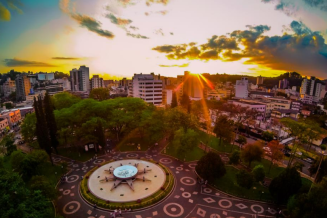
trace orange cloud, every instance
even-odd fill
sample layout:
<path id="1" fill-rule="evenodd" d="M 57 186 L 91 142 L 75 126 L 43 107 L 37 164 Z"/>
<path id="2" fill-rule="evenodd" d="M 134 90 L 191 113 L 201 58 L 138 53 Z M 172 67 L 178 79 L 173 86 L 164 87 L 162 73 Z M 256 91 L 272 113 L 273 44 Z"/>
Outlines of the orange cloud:
<path id="1" fill-rule="evenodd" d="M 161 53 L 165 53 L 167 58 L 175 60 L 182 59 L 194 60 L 195 59 L 207 61 L 210 60 L 220 60 L 226 62 L 244 60 L 244 64 L 248 64 L 261 66 L 266 69 L 301 72 L 302 74 L 311 75 L 315 74 L 319 76 L 326 74 L 327 60 L 327 45 L 321 33 L 317 32 L 313 32 L 302 23 L 293 20 L 290 26 L 294 34 L 285 34 L 281 36 L 266 36 L 262 34 L 271 28 L 265 25 L 255 26 L 248 26 L 248 30 L 238 30 L 234 31 L 228 36 L 212 36 L 207 43 L 201 45 L 197 45 L 193 43 L 174 45 L 165 45 L 152 48 Z"/>
<path id="2" fill-rule="evenodd" d="M 0 1 L 0 21 L 9 21 L 11 18 L 11 14 L 9 10 L 3 5 L 2 5 Z"/>

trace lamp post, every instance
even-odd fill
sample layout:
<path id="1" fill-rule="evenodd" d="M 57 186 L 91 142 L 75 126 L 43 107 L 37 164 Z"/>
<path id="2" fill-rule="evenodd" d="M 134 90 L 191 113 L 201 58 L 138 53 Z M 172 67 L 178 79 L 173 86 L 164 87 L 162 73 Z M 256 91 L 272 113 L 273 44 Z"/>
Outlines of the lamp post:
<path id="1" fill-rule="evenodd" d="M 309 194 L 311 190 L 314 182 L 316 181 L 317 176 L 319 172 L 320 167 L 323 159 L 326 154 L 324 154 L 324 151 L 319 152 L 322 154 L 318 168 L 314 178 L 314 180 L 310 187 L 309 192 Z"/>
<path id="2" fill-rule="evenodd" d="M 265 213 L 265 218 L 266 218 L 268 210 L 269 211 L 270 211 L 270 207 L 269 206 Z"/>
<path id="3" fill-rule="evenodd" d="M 263 190 L 260 194 L 260 199 L 259 200 L 261 201 L 262 194 L 264 194 L 264 192 Z"/>

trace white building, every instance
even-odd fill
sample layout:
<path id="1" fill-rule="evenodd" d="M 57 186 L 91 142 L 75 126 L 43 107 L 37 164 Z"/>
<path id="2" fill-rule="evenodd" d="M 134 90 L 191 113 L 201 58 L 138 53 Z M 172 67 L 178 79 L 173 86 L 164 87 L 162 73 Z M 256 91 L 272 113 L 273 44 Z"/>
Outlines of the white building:
<path id="1" fill-rule="evenodd" d="M 103 88 L 105 87 L 104 84 L 103 78 L 100 78 L 99 75 L 93 75 L 93 76 L 90 81 L 91 90 L 97 88 Z"/>
<path id="2" fill-rule="evenodd" d="M 37 76 L 37 80 L 42 81 L 47 81 L 54 80 L 54 73 L 38 73 Z"/>
<path id="3" fill-rule="evenodd" d="M 248 98 L 249 93 L 248 90 L 248 79 L 245 77 L 244 76 L 241 80 L 237 80 L 236 82 L 235 89 L 235 97 L 238 98 Z"/>
<path id="4" fill-rule="evenodd" d="M 311 77 L 310 79 L 305 78 L 303 79 L 300 91 L 300 93 L 302 101 L 309 104 L 316 103 L 322 98 L 324 97 L 324 95 L 322 96 L 321 97 L 322 93 L 326 93 L 321 91 L 325 89 L 325 87 L 321 82 L 317 81 L 315 77 Z"/>
<path id="5" fill-rule="evenodd" d="M 155 104 L 153 105 L 158 105 L 162 104 L 162 80 L 160 80 L 160 75 L 155 77 L 154 73 L 148 74 L 144 74 L 140 73 L 142 74 L 134 74 L 133 78 L 132 78 L 131 82 L 129 82 L 128 92 L 128 96 L 133 97 L 142 98 L 145 102 Z"/>
<path id="6" fill-rule="evenodd" d="M 16 85 L 15 81 L 10 79 L 11 78 L 7 78 L 7 80 L 4 84 L 3 82 L 3 89 L 4 97 L 8 97 L 11 93 L 16 91 Z"/>
<path id="7" fill-rule="evenodd" d="M 78 69 L 74 68 L 74 69 L 70 71 L 71 86 L 71 90 L 74 91 L 81 91 L 88 92 L 90 91 L 89 72 L 89 68 L 85 66 L 80 66 L 80 68 Z"/>

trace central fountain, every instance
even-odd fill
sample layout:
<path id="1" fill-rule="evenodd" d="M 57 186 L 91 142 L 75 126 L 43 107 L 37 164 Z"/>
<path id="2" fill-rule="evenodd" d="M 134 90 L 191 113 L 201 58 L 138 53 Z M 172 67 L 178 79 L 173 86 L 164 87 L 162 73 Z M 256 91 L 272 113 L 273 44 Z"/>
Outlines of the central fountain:
<path id="1" fill-rule="evenodd" d="M 135 201 L 139 199 L 143 199 L 155 193 L 163 187 L 166 180 L 166 174 L 162 168 L 158 165 L 149 161 L 132 159 L 128 159 L 124 160 L 119 160 L 104 165 L 95 170 L 90 176 L 87 184 L 90 191 L 93 195 L 101 199 L 112 202 L 128 202 Z"/>

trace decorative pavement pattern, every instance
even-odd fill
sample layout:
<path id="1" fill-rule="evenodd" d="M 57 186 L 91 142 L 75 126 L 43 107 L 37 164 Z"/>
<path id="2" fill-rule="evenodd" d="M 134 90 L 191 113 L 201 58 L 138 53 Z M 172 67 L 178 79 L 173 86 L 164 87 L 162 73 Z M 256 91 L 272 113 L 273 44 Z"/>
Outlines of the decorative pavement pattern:
<path id="1" fill-rule="evenodd" d="M 194 171 L 197 162 L 192 162 L 184 163 L 173 158 L 162 154 L 160 152 L 167 142 L 163 139 L 155 149 L 150 149 L 145 152 L 124 152 L 120 153 L 116 152 L 111 154 L 98 157 L 98 159 L 92 160 L 82 163 L 61 156 L 53 155 L 54 162 L 58 163 L 63 161 L 67 162 L 71 170 L 68 176 L 68 182 L 58 184 L 59 196 L 55 203 L 57 212 L 66 218 L 111 218 L 110 211 L 102 210 L 98 208 L 95 209 L 83 200 L 79 193 L 79 185 L 81 181 L 81 176 L 83 176 L 91 169 L 97 165 L 111 159 L 137 158 L 139 157 L 150 158 L 163 164 L 171 170 L 174 175 L 176 183 L 172 193 L 164 200 L 157 204 L 145 209 L 125 212 L 123 207 L 122 217 L 131 218 L 164 218 L 175 217 L 198 218 L 245 218 L 268 217 L 278 217 L 278 210 L 275 205 L 254 201 L 231 197 L 211 187 L 202 187 L 197 181 Z"/>

